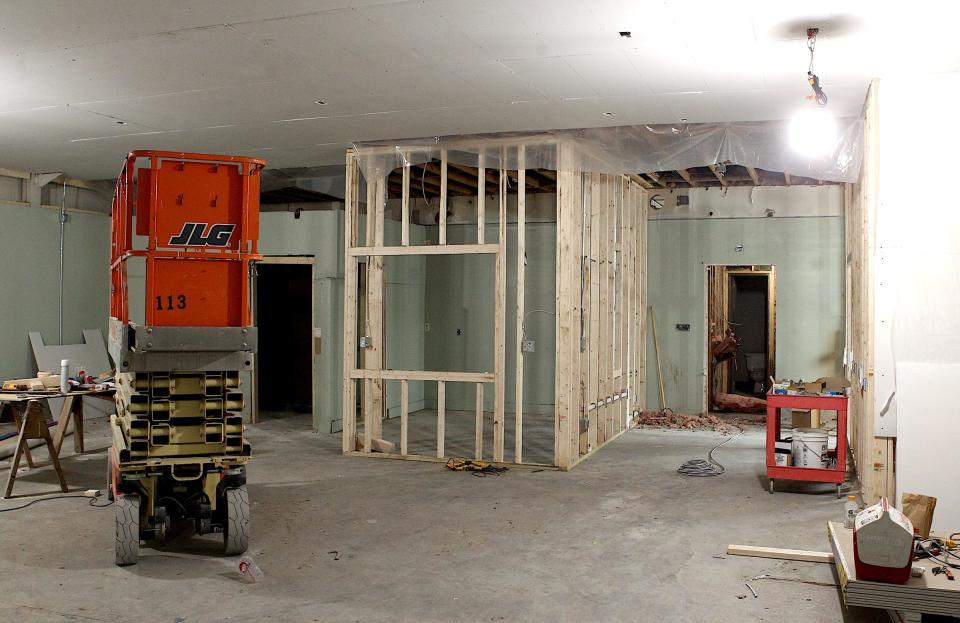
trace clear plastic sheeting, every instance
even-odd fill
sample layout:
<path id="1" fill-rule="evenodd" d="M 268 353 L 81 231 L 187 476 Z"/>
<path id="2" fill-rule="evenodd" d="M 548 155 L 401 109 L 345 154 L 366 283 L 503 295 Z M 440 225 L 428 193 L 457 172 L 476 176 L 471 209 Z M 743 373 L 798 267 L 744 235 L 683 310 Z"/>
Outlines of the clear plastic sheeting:
<path id="1" fill-rule="evenodd" d="M 583 172 L 617 174 L 636 174 L 728 163 L 834 182 L 855 182 L 859 172 L 863 148 L 863 120 L 859 118 L 837 119 L 837 139 L 827 155 L 814 159 L 804 158 L 788 144 L 788 121 L 743 122 L 670 125 L 642 125 L 521 133 L 505 133 L 362 142 L 354 145 L 364 177 L 368 180 L 382 177 L 404 164 L 415 165 L 439 159 L 445 150 L 448 162 L 468 166 L 515 170 L 521 145 L 527 169 L 558 170 L 558 145 L 571 146 L 571 167 Z"/>
<path id="2" fill-rule="evenodd" d="M 261 172 L 261 191 L 268 191 L 291 187 L 299 188 L 325 194 L 334 197 L 342 199 L 344 195 L 345 183 L 344 165 L 328 165 L 324 166 L 297 168 L 266 169 Z"/>

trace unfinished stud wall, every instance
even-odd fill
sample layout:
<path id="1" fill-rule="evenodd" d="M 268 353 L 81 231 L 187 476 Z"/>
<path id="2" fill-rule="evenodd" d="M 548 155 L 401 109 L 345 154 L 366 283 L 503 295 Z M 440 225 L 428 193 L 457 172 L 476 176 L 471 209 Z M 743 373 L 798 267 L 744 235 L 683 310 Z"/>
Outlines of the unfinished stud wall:
<path id="1" fill-rule="evenodd" d="M 556 466 L 566 470 L 624 432 L 632 425 L 635 414 L 645 407 L 646 277 L 646 193 L 637 183 L 622 175 L 570 172 L 560 170 L 558 176 L 557 313 L 556 416 L 555 443 Z M 561 144 L 560 162 L 562 168 L 568 155 Z"/>
<path id="2" fill-rule="evenodd" d="M 521 345 L 527 313 L 527 244 L 524 142 L 489 147 L 459 147 L 460 158 L 472 151 L 478 179 L 475 230 L 449 235 L 447 221 L 447 151 L 440 150 L 440 162 L 429 165 L 440 170 L 440 200 L 436 244 L 412 244 L 409 237 L 411 198 L 409 164 L 414 156 L 403 145 L 380 148 L 404 154 L 400 216 L 402 232 L 399 245 L 386 245 L 382 234 L 387 208 L 384 181 L 391 167 L 368 168 L 368 224 L 362 236 L 356 224 L 359 216 L 360 163 L 357 152 L 348 151 L 345 232 L 343 453 L 423 460 L 444 460 L 448 457 L 447 430 L 448 404 L 463 407 L 472 395 L 475 421 L 473 458 L 531 464 L 524 456 L 524 408 L 525 376 L 529 371 Z M 645 389 L 645 278 L 646 196 L 641 186 L 622 175 L 583 172 L 573 146 L 558 142 L 556 149 L 556 244 L 554 308 L 555 369 L 554 374 L 553 452 L 549 464 L 566 470 L 629 428 L 635 412 L 643 408 Z M 384 339 L 382 281 L 383 258 L 400 256 L 483 256 L 493 258 L 485 273 L 471 258 L 475 279 L 493 279 L 493 292 L 486 302 L 493 307 L 491 353 L 454 371 L 392 370 L 376 351 Z M 410 383 L 425 383 L 425 395 L 436 398 L 434 450 L 429 456 L 410 453 Z M 399 382 L 400 406 L 399 435 L 393 446 L 383 446 L 385 382 Z M 516 253 L 507 253 L 508 178 L 516 180 Z M 487 165 L 493 166 L 498 183 L 496 222 L 488 222 L 484 195 L 488 178 Z M 349 267 L 366 257 L 367 281 L 361 308 L 357 281 Z M 516 362 L 507 374 L 508 326 L 513 324 L 511 356 Z M 507 304 L 508 272 L 515 276 L 516 298 Z M 506 385 L 513 385 L 513 408 L 507 412 Z M 449 401 L 450 387 L 466 385 Z M 357 316 L 364 319 L 359 335 L 356 329 Z M 361 333 L 366 346 L 359 350 Z"/>
<path id="3" fill-rule="evenodd" d="M 878 81 L 874 81 L 868 93 L 865 111 L 865 125 L 864 156 L 860 176 L 856 183 L 847 185 L 845 195 L 846 213 L 845 217 L 847 302 L 846 377 L 852 383 L 848 419 L 850 445 L 860 480 L 865 503 L 874 503 L 881 496 L 893 496 L 895 490 L 894 475 L 894 439 L 879 436 L 875 432 L 876 399 L 874 318 L 875 314 L 875 293 L 876 217 L 879 199 L 879 172 Z"/>

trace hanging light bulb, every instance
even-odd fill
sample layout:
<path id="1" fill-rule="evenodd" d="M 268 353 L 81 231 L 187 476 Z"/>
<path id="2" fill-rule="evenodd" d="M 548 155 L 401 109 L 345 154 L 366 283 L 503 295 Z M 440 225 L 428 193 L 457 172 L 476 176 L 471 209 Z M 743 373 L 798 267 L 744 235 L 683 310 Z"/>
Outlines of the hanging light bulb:
<path id="1" fill-rule="evenodd" d="M 811 55 L 807 75 L 807 80 L 814 93 L 808 97 L 810 104 L 797 112 L 790 124 L 788 132 L 791 146 L 799 153 L 810 158 L 822 157 L 831 153 L 837 138 L 837 129 L 835 120 L 826 108 L 828 100 L 827 95 L 820 86 L 819 78 L 813 71 L 814 52 L 818 28 L 808 28 L 807 33 L 807 46 Z"/>
<path id="2" fill-rule="evenodd" d="M 810 158 L 816 158 L 829 155 L 832 151 L 837 139 L 837 128 L 835 120 L 828 110 L 821 107 L 808 107 L 798 111 L 789 125 L 789 140 L 792 147 L 800 154 Z"/>

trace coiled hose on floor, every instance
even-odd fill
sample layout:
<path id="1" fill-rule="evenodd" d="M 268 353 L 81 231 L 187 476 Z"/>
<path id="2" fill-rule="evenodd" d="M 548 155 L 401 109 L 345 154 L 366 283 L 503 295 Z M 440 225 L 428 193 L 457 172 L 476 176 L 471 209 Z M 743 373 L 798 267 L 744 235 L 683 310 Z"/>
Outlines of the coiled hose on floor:
<path id="1" fill-rule="evenodd" d="M 692 459 L 684 462 L 677 470 L 678 473 L 688 476 L 701 477 L 709 477 L 721 475 L 725 472 L 725 467 L 718 461 L 713 458 L 713 454 L 716 450 L 740 436 L 744 434 L 744 429 L 738 426 L 740 432 L 736 435 L 729 437 L 713 447 L 709 452 L 706 460 L 700 459 Z"/>

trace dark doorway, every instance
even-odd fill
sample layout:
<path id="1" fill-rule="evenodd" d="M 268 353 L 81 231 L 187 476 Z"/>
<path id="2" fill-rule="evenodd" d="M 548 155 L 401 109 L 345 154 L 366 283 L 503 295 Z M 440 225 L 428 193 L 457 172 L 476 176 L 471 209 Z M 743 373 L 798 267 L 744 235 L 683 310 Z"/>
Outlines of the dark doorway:
<path id="1" fill-rule="evenodd" d="M 255 322 L 258 328 L 258 351 L 256 359 L 258 418 L 282 417 L 313 412 L 313 286 L 312 263 L 276 263 L 269 261 L 257 266 L 255 305 Z"/>
<path id="2" fill-rule="evenodd" d="M 776 345 L 776 275 L 774 266 L 747 266 L 709 265 L 707 269 L 707 336 L 705 406 L 707 410 L 715 410 L 717 396 L 721 394 L 737 394 L 762 398 L 769 388 L 769 378 L 775 375 Z"/>
<path id="3" fill-rule="evenodd" d="M 734 331 L 740 339 L 740 346 L 734 367 L 733 382 L 734 393 L 751 396 L 762 397 L 767 387 L 768 337 L 769 281 L 767 275 L 751 275 L 735 274 L 731 276 L 730 294 L 731 322 Z"/>

